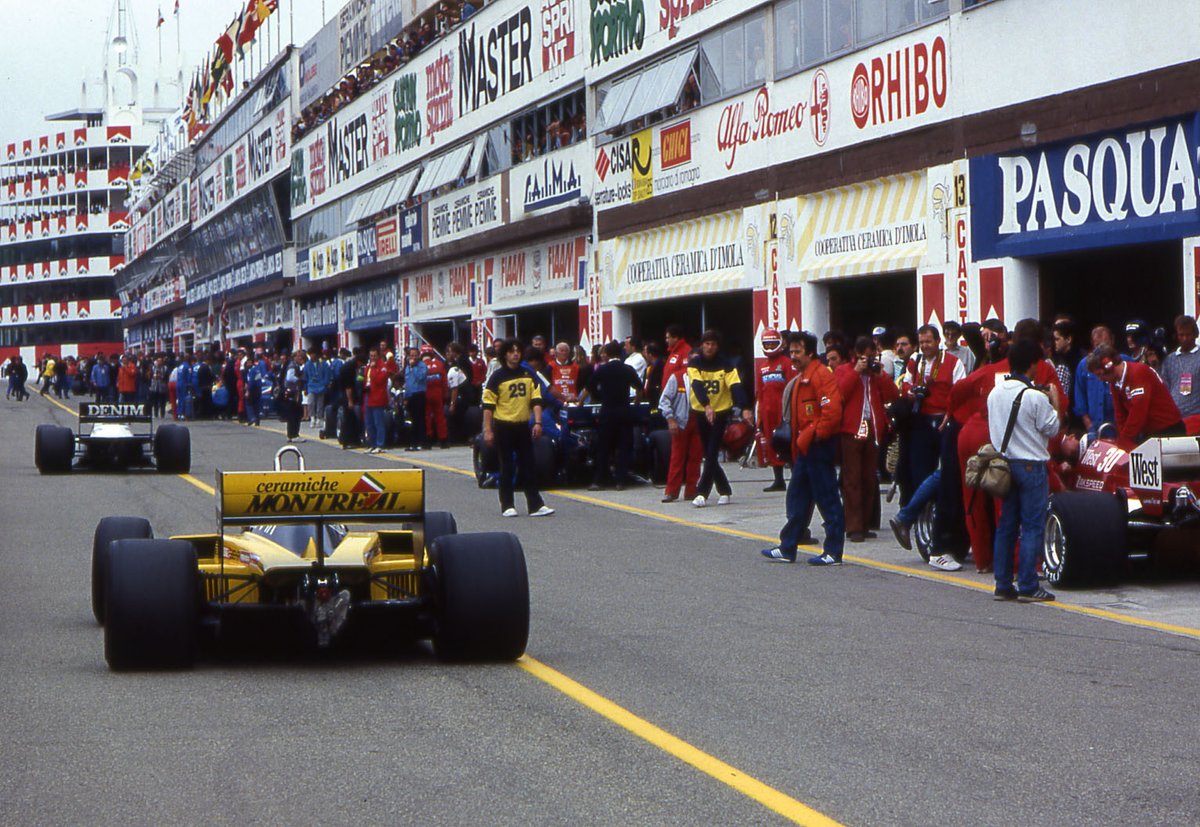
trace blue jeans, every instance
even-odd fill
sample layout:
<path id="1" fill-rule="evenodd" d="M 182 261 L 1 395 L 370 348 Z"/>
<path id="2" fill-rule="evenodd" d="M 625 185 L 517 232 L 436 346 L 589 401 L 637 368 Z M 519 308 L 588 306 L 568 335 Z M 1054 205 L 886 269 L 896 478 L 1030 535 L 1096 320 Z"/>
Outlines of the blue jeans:
<path id="1" fill-rule="evenodd" d="M 780 534 L 780 550 L 787 554 L 795 553 L 800 538 L 808 526 L 811 505 L 815 503 L 822 517 L 825 531 L 823 552 L 840 561 L 844 549 L 845 529 L 843 505 L 840 496 L 840 487 L 835 475 L 835 439 L 813 440 L 807 454 L 796 459 L 786 493 L 786 510 L 787 520 Z"/>
<path id="2" fill-rule="evenodd" d="M 941 469 L 938 468 L 921 482 L 907 505 L 901 508 L 897 515 L 897 519 L 906 526 L 912 527 L 927 503 L 935 499 L 938 493 L 941 479 Z"/>
<path id="3" fill-rule="evenodd" d="M 385 411 L 388 409 L 384 406 L 368 406 L 366 409 L 371 429 L 369 441 L 377 448 L 384 448 L 386 440 Z"/>
<path id="4" fill-rule="evenodd" d="M 1000 519 L 995 533 L 993 561 L 996 586 L 1000 589 L 1009 589 L 1012 585 L 1012 550 L 1020 528 L 1020 543 L 1017 582 L 1018 593 L 1032 594 L 1038 587 L 1036 568 L 1043 549 L 1043 537 L 1049 494 L 1046 462 L 1022 460 L 1011 460 L 1012 486 L 1003 503 Z"/>

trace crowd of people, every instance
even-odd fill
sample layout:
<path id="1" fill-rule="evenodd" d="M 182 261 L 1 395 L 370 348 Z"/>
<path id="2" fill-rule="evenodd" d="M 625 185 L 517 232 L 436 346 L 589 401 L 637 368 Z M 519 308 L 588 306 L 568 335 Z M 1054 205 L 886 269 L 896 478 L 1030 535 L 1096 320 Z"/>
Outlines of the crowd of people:
<path id="1" fill-rule="evenodd" d="M 1104 324 L 1081 332 L 1072 318 L 1060 315 L 1049 326 L 1030 318 L 1009 329 L 999 321 L 921 326 L 914 334 L 880 328 L 851 340 L 834 330 L 823 336 L 823 352 L 812 333 L 765 330 L 760 339 L 762 358 L 753 363 L 726 354 L 721 333 L 711 329 L 691 344 L 679 324 L 666 327 L 662 341 L 644 342 L 635 335 L 587 350 L 567 342 L 500 340 L 485 348 L 451 341 L 442 353 L 427 344 L 396 354 L 386 340 L 371 348 L 268 351 L 262 347 L 177 354 L 100 354 L 87 358 L 45 356 L 34 373 L 42 395 L 93 395 L 99 400 L 148 403 L 156 417 L 238 419 L 255 426 L 270 412 L 287 422 L 288 440 L 301 440 L 301 425 L 377 454 L 401 443 L 414 452 L 479 436 L 498 452 L 500 513 L 515 517 L 514 486 L 523 486 L 530 514 L 548 516 L 533 469 L 533 441 L 555 425 L 562 406 L 596 404 L 592 490 L 637 484 L 630 470 L 634 405 L 644 401 L 661 413 L 671 437 L 663 504 L 683 500 L 698 508 L 728 505 L 734 494 L 721 462 L 752 450 L 773 475 L 766 492 L 786 492 L 786 518 L 778 545 L 762 552 L 768 559 L 794 563 L 799 544 L 813 542 L 809 524 L 818 510 L 825 530 L 821 554 L 808 561 L 816 565 L 839 565 L 846 543 L 864 542 L 880 528 L 881 482 L 899 493 L 900 510 L 889 525 L 900 545 L 912 549 L 912 528 L 930 501 L 937 504 L 926 561 L 937 570 L 958 571 L 969 556 L 979 572 L 995 571 L 997 599 L 1050 600 L 1031 570 L 1039 556 L 1048 492 L 1069 487 L 1075 463 L 1106 422 L 1114 428 L 1107 436 L 1129 450 L 1148 437 L 1200 432 L 1200 394 L 1192 390 L 1200 369 L 1196 319 L 1181 315 L 1173 324 L 1174 348 L 1167 352 L 1165 331 L 1134 320 L 1120 339 Z M 1013 489 L 1002 505 L 964 482 L 966 461 L 988 443 L 1000 448 L 1013 464 Z M 29 370 L 18 355 L 4 366 L 9 398 L 26 399 Z M 1019 522 L 1018 583 L 1011 581 Z"/>

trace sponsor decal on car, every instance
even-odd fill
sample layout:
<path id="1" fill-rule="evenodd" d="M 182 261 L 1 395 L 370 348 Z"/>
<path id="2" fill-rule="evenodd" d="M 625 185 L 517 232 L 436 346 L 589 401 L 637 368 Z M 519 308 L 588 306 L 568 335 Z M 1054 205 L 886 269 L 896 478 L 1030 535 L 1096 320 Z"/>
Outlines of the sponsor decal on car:
<path id="1" fill-rule="evenodd" d="M 224 472 L 219 476 L 222 517 L 227 518 L 311 515 L 316 516 L 381 516 L 393 514 L 419 515 L 423 510 L 423 474 L 419 469 L 377 471 L 277 472 L 270 473 Z"/>

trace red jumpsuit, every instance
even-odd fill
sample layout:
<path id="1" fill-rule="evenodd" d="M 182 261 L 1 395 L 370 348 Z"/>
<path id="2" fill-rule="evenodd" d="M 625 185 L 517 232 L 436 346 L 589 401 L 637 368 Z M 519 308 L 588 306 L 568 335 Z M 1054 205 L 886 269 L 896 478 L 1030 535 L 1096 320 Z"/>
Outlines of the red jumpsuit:
<path id="1" fill-rule="evenodd" d="M 435 356 L 428 356 L 424 359 L 427 370 L 426 384 L 425 429 L 426 437 L 443 442 L 448 439 L 448 427 L 444 409 L 448 386 L 446 364 Z"/>
<path id="2" fill-rule="evenodd" d="M 967 461 L 984 444 L 990 441 L 989 427 L 987 417 L 987 399 L 993 389 L 1009 372 L 1009 365 L 1006 359 L 996 363 L 982 366 L 952 387 L 950 394 L 949 412 L 962 427 L 958 435 L 957 446 L 960 468 L 965 470 Z M 972 556 L 978 571 L 988 570 L 992 566 L 994 528 L 999 515 L 1000 501 L 979 490 L 968 488 L 962 483 L 966 527 L 970 541 Z M 1036 384 L 1057 386 L 1061 404 L 1060 414 L 1065 413 L 1067 397 L 1060 384 L 1052 364 L 1043 359 L 1038 364 L 1034 380 Z"/>
<path id="3" fill-rule="evenodd" d="M 767 357 L 757 371 L 755 379 L 755 391 L 757 403 L 758 443 L 758 460 L 759 466 L 783 467 L 787 464 L 786 460 L 778 456 L 771 445 L 771 435 L 782 422 L 782 407 L 783 393 L 788 381 L 796 375 L 796 370 L 789 356 L 785 352 Z"/>
<path id="4" fill-rule="evenodd" d="M 1111 384 L 1111 390 L 1118 433 L 1118 444 L 1128 449 L 1132 449 L 1148 436 L 1179 426 L 1182 419 L 1180 412 L 1168 389 L 1154 369 L 1142 363 L 1124 362 L 1125 370 L 1120 380 Z"/>

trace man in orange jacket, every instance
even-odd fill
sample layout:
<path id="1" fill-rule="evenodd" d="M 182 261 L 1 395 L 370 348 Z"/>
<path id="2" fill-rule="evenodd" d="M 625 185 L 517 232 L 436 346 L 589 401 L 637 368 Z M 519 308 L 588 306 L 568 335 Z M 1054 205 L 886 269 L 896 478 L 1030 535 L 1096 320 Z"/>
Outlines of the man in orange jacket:
<path id="1" fill-rule="evenodd" d="M 798 374 L 785 393 L 787 415 L 792 428 L 794 465 L 786 496 L 787 521 L 781 531 L 779 545 L 761 552 L 771 561 L 795 563 L 799 538 L 807 530 L 811 506 L 814 501 L 821 514 L 825 531 L 822 555 L 808 559 L 811 565 L 828 566 L 841 564 L 845 537 L 844 513 L 835 471 L 835 445 L 842 418 L 842 398 L 832 372 L 816 358 L 817 339 L 812 333 L 802 332 L 789 335 L 789 353 Z"/>

